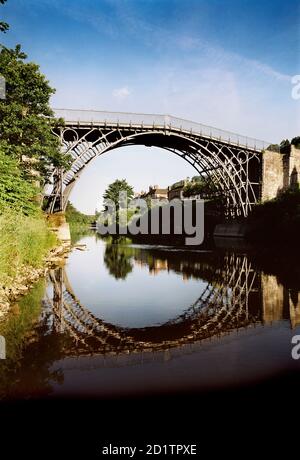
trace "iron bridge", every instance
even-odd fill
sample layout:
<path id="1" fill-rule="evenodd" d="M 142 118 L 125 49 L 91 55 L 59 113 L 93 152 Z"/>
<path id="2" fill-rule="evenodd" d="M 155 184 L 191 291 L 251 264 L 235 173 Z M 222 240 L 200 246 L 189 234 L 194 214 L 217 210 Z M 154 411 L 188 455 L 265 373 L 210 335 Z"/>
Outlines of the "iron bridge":
<path id="1" fill-rule="evenodd" d="M 72 190 L 85 168 L 96 158 L 106 152 L 122 147 L 133 145 L 153 146 L 163 148 L 181 157 L 194 167 L 199 175 L 208 179 L 213 183 L 217 194 L 224 196 L 231 216 L 247 216 L 253 205 L 261 198 L 262 153 L 271 143 L 233 133 L 201 124 L 167 115 L 107 112 L 87 110 L 54 109 L 55 118 L 64 120 L 60 127 L 55 128 L 53 132 L 59 138 L 62 151 L 72 157 L 72 164 L 68 170 L 57 169 L 53 171 L 51 186 L 45 196 L 45 210 L 49 213 L 65 210 Z"/>

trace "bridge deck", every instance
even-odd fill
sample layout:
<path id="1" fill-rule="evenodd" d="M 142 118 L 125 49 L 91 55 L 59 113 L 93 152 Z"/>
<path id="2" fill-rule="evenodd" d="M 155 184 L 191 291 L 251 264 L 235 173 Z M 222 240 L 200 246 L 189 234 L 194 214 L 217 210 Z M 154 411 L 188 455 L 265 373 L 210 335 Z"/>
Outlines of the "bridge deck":
<path id="1" fill-rule="evenodd" d="M 191 121 L 167 115 L 119 112 L 111 112 L 91 110 L 59 109 L 54 109 L 55 118 L 63 118 L 67 126 L 84 126 L 88 125 L 111 126 L 119 126 L 125 128 L 142 127 L 151 129 L 155 128 L 160 129 L 170 129 L 176 131 L 180 131 L 202 137 L 217 140 L 231 145 L 235 145 L 257 151 L 265 150 L 271 143 L 261 140 L 237 134 L 237 133 L 227 131 Z"/>

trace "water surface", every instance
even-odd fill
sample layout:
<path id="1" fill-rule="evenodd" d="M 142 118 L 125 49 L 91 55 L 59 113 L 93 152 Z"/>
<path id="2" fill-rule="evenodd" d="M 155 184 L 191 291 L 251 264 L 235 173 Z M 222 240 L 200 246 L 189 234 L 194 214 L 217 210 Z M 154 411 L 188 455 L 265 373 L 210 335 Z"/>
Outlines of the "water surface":
<path id="1" fill-rule="evenodd" d="M 13 308 L 7 320 L 0 324 L 0 333 L 7 338 L 7 359 L 0 362 L 0 396 L 4 399 L 47 397 L 78 395 L 83 396 L 124 396 L 130 394 L 193 391 L 247 384 L 269 378 L 291 370 L 300 371 L 299 362 L 291 359 L 291 337 L 300 332 L 300 279 L 295 259 L 283 257 L 277 254 L 220 247 L 192 250 L 172 247 L 139 245 L 126 240 L 101 239 L 95 233 L 82 237 L 72 251 L 65 266 L 51 271 L 45 282 L 41 282 Z"/>

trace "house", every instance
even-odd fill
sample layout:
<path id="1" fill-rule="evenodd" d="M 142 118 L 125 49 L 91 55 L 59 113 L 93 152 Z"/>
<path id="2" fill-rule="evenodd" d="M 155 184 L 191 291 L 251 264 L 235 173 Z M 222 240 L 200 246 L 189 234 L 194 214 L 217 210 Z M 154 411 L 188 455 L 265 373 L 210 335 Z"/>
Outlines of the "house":
<path id="1" fill-rule="evenodd" d="M 146 199 L 148 198 L 153 199 L 164 200 L 168 199 L 168 189 L 160 188 L 159 185 L 152 185 L 154 186 L 149 186 L 149 191 L 147 192 L 141 192 L 140 197 L 141 198 Z"/>
<path id="2" fill-rule="evenodd" d="M 186 185 L 188 181 L 189 180 L 182 180 L 175 183 L 168 187 L 168 200 L 170 201 L 174 199 L 178 199 L 183 200 L 184 198 L 183 194 L 184 188 Z"/>

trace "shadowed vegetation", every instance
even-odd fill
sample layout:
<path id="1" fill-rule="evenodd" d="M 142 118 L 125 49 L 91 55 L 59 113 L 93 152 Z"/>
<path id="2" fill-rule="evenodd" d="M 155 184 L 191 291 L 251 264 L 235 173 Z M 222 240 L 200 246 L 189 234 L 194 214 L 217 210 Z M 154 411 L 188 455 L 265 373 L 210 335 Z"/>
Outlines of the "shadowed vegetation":
<path id="1" fill-rule="evenodd" d="M 254 240 L 261 240 L 267 242 L 280 242 L 283 244 L 288 244 L 299 239 L 300 231 L 300 189 L 298 188 L 291 189 L 283 193 L 278 197 L 272 200 L 256 205 L 253 210 L 248 219 L 248 222 L 253 225 L 253 230 L 251 233 L 250 238 Z"/>

